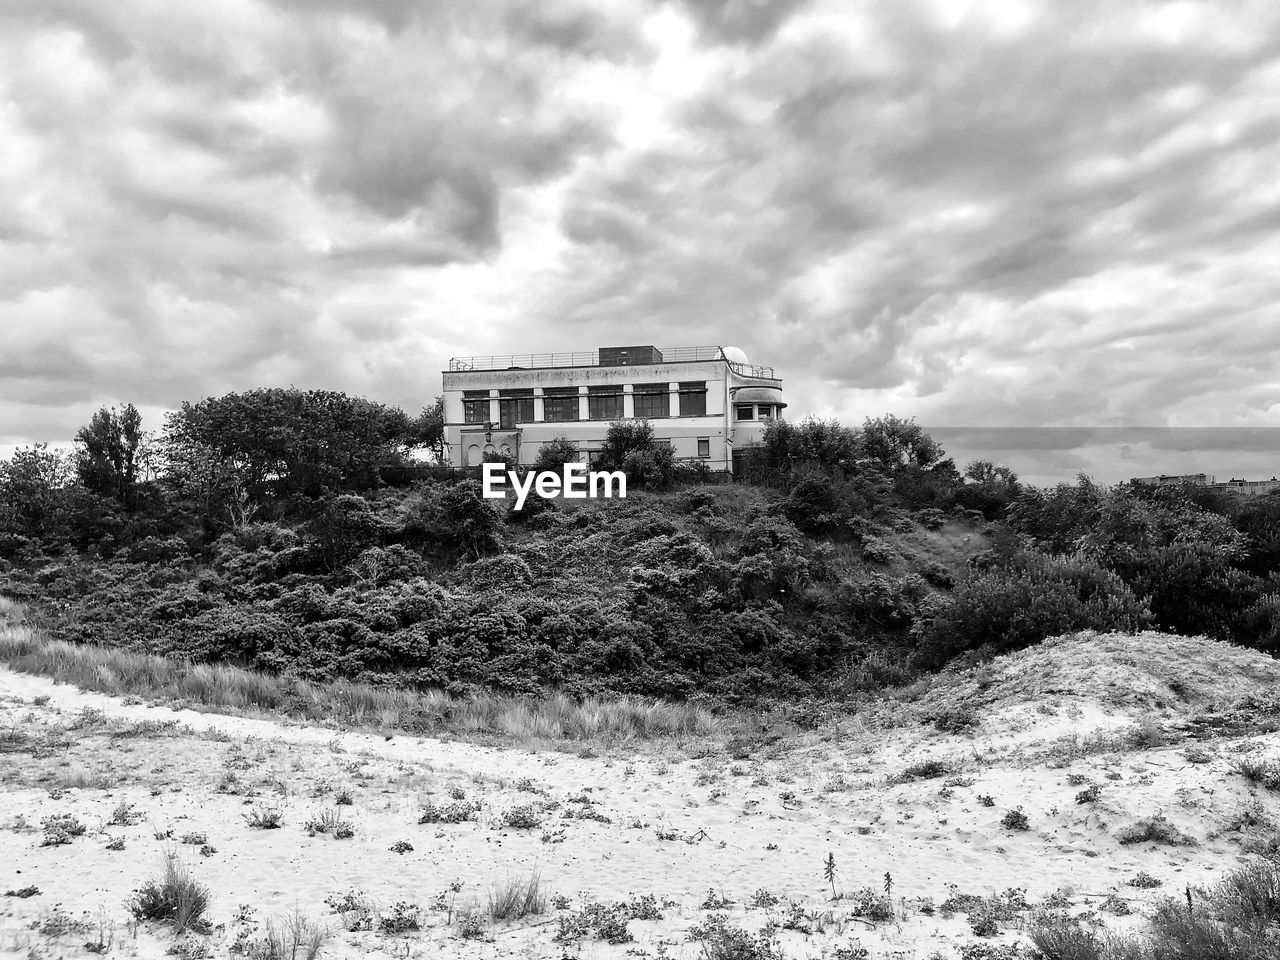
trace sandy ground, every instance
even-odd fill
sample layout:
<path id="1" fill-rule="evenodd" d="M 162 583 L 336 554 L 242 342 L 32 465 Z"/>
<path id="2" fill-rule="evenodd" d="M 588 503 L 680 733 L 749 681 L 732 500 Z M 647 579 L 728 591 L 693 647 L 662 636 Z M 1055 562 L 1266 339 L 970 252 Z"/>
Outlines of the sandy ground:
<path id="1" fill-rule="evenodd" d="M 786 957 L 858 957 L 953 958 L 964 944 L 1025 945 L 1024 926 L 1036 907 L 1057 907 L 1115 929 L 1134 928 L 1152 899 L 1210 882 L 1241 860 L 1241 811 L 1280 818 L 1280 800 L 1229 771 L 1233 758 L 1280 756 L 1278 734 L 1178 743 L 1145 750 L 1103 749 L 1094 734 L 1127 730 L 1142 716 L 1081 698 L 1049 695 L 987 711 L 977 729 L 949 735 L 921 722 L 874 730 L 852 722 L 736 758 L 722 750 L 699 758 L 653 744 L 631 755 L 553 753 L 284 723 L 130 703 L 0 669 L 0 871 L 0 893 L 38 887 L 37 896 L 0 896 L 0 957 L 91 956 L 88 944 L 106 944 L 108 956 L 261 956 L 265 922 L 298 911 L 329 932 L 320 956 L 613 957 L 702 957 L 689 931 L 717 912 L 748 932 L 792 918 L 776 939 Z M 176 939 L 165 924 L 133 921 L 125 901 L 175 854 L 212 893 L 209 934 Z M 630 919 L 628 943 L 556 934 L 586 906 L 652 895 L 662 919 Z M 536 871 L 552 901 L 541 915 L 464 927 L 458 918 L 486 906 L 493 889 Z M 1020 888 L 1029 906 L 999 921 L 996 936 L 976 937 L 967 912 L 940 909 L 953 894 L 997 895 Z M 1120 844 L 1116 831 L 1158 813 L 1194 841 L 1191 845 Z M 418 823 L 424 803 L 450 804 L 456 796 L 479 804 L 474 819 L 459 823 Z M 86 827 L 67 843 L 44 845 L 43 819 L 65 813 Z M 868 920 L 859 889 L 882 894 L 888 874 L 892 919 Z M 333 912 L 327 901 L 348 893 L 364 904 L 372 929 L 347 931 L 363 914 Z M 327 812 L 346 822 L 353 836 L 308 832 L 307 823 Z M 379 928 L 401 902 L 420 929 L 394 933 Z M 284 811 L 279 829 L 254 829 L 245 816 L 268 806 Z M 929 758 L 944 762 L 946 773 L 909 780 L 903 771 Z M 537 825 L 504 826 L 504 815 L 527 804 Z M 1001 818 L 1020 806 L 1030 829 L 1008 830 Z M 1152 890 L 1125 885 L 1141 871 L 1163 882 Z M 1078 792 L 1098 784 L 1097 802 L 1077 803 Z M 834 857 L 836 900 L 823 867 Z"/>

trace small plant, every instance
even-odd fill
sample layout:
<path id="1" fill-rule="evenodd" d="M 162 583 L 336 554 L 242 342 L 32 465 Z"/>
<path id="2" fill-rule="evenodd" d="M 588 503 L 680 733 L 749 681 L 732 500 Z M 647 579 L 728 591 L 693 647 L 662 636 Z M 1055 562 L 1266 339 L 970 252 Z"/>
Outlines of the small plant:
<path id="1" fill-rule="evenodd" d="M 280 829 L 283 825 L 283 812 L 282 808 L 256 805 L 250 813 L 244 815 L 244 819 L 249 826 L 256 829 Z"/>
<path id="2" fill-rule="evenodd" d="M 172 924 L 177 934 L 188 930 L 204 934 L 211 928 L 204 916 L 211 900 L 208 887 L 196 881 L 177 857 L 172 854 L 166 857 L 164 871 L 160 879 L 150 881 L 134 893 L 128 904 L 131 913 L 137 920 L 162 921 Z"/>
<path id="3" fill-rule="evenodd" d="M 351 825 L 341 817 L 340 813 L 336 809 L 323 811 L 319 816 L 311 818 L 305 825 L 308 835 L 326 834 L 331 835 L 338 839 L 347 839 L 354 835 Z"/>
<path id="4" fill-rule="evenodd" d="M 1092 804 L 1097 802 L 1101 796 L 1101 786 L 1095 784 L 1075 794 L 1075 802 L 1078 804 Z"/>
<path id="5" fill-rule="evenodd" d="M 501 825 L 514 829 L 532 829 L 538 827 L 542 821 L 541 811 L 535 804 L 523 804 L 505 810 L 501 816 Z"/>
<path id="6" fill-rule="evenodd" d="M 946 775 L 951 772 L 947 764 L 941 760 L 935 758 L 931 758 L 911 764 L 895 777 L 890 778 L 890 783 L 899 784 L 924 779 L 931 779 Z"/>
<path id="7" fill-rule="evenodd" d="M 373 929 L 374 911 L 371 903 L 360 891 L 353 889 L 341 895 L 331 895 L 324 900 L 331 912 L 339 916 L 343 928 L 349 932 L 369 931 Z"/>
<path id="8" fill-rule="evenodd" d="M 1280 760 L 1274 760 L 1260 761 L 1247 758 L 1240 758 L 1233 762 L 1231 769 L 1235 773 L 1243 777 L 1250 782 L 1269 790 L 1280 791 Z"/>
<path id="9" fill-rule="evenodd" d="M 1125 916 L 1129 915 L 1133 912 L 1125 900 L 1114 893 L 1110 893 L 1099 906 L 1099 909 L 1116 916 Z"/>
<path id="10" fill-rule="evenodd" d="M 1136 876 L 1126 881 L 1125 885 L 1142 889 L 1150 889 L 1162 886 L 1162 881 L 1155 877 L 1143 871 L 1139 871 Z"/>
<path id="11" fill-rule="evenodd" d="M 56 814 L 42 819 L 41 823 L 44 834 L 41 846 L 52 846 L 70 844 L 73 838 L 84 835 L 86 831 L 85 826 L 73 816 L 66 814 Z"/>
<path id="12" fill-rule="evenodd" d="M 823 867 L 823 877 L 831 886 L 833 900 L 837 899 L 837 895 L 835 885 L 835 880 L 837 873 L 836 861 L 833 853 L 829 851 Z"/>
<path id="13" fill-rule="evenodd" d="M 752 895 L 749 901 L 749 905 L 754 908 L 769 908 L 775 906 L 780 902 L 780 898 L 765 889 L 761 888 L 756 890 Z"/>
<path id="14" fill-rule="evenodd" d="M 471 911 L 460 916 L 458 924 L 459 935 L 465 940 L 485 940 L 487 932 L 487 927 L 483 915 L 478 911 Z"/>
<path id="15" fill-rule="evenodd" d="M 389 850 L 400 855 L 413 851 L 414 849 L 413 845 L 407 841 L 403 840 L 399 840 L 392 845 Z"/>
<path id="16" fill-rule="evenodd" d="M 551 906 L 558 910 L 565 910 L 569 908 L 571 903 L 570 899 L 566 896 L 562 894 L 553 894 L 550 899 Z"/>
<path id="17" fill-rule="evenodd" d="M 111 818 L 107 822 L 106 826 L 133 826 L 145 819 L 143 815 L 135 810 L 132 804 L 126 802 L 122 802 L 115 807 Z"/>
<path id="18" fill-rule="evenodd" d="M 1069 785 L 1078 786 L 1085 784 L 1089 781 L 1088 777 L 1079 773 L 1069 773 L 1066 777 L 1066 781 Z"/>
<path id="19" fill-rule="evenodd" d="M 995 801 L 993 797 L 989 795 L 980 795 L 976 798 L 978 803 L 985 807 L 991 807 L 995 806 Z"/>
<path id="20" fill-rule="evenodd" d="M 334 792 L 333 797 L 333 802 L 338 806 L 352 806 L 354 801 L 352 791 L 345 788 Z"/>
<path id="21" fill-rule="evenodd" d="M 31 885 L 20 888 L 6 890 L 3 895 L 6 897 L 12 897 L 22 899 L 26 899 L 40 895 L 41 891 L 38 886 Z"/>
<path id="22" fill-rule="evenodd" d="M 1002 825 L 1008 830 L 1017 831 L 1026 831 L 1030 829 L 1029 819 L 1020 806 L 1013 810 L 1007 811 L 1001 821 Z"/>
<path id="23" fill-rule="evenodd" d="M 116 837 L 109 840 L 105 845 L 105 849 L 112 851 L 120 851 L 125 849 L 125 841 L 123 837 Z"/>
<path id="24" fill-rule="evenodd" d="M 467 801 L 463 798 L 446 804 L 438 805 L 429 801 L 422 806 L 418 824 L 439 823 L 455 824 L 474 820 L 481 806 L 478 801 Z"/>
<path id="25" fill-rule="evenodd" d="M 1169 845 L 1194 845 L 1195 841 L 1172 824 L 1162 814 L 1157 814 L 1152 817 L 1140 820 L 1118 831 L 1115 836 L 1118 842 L 1123 845 L 1129 845 L 1146 842 L 1151 842 Z"/>
<path id="26" fill-rule="evenodd" d="M 187 845 L 195 845 L 197 846 L 207 844 L 208 840 L 207 834 L 200 832 L 189 832 L 182 836 L 180 842 Z"/>
<path id="27" fill-rule="evenodd" d="M 755 934 L 730 925 L 726 914 L 716 913 L 690 929 L 688 935 L 690 940 L 697 941 L 706 960 L 782 960 L 783 955 L 772 927 Z"/>
<path id="28" fill-rule="evenodd" d="M 713 888 L 709 888 L 707 895 L 701 904 L 699 909 L 706 910 L 722 910 L 733 904 L 732 900 L 724 896 L 722 892 L 718 892 Z"/>
<path id="29" fill-rule="evenodd" d="M 398 934 L 419 930 L 421 926 L 420 908 L 416 905 L 403 901 L 397 901 L 391 908 L 378 919 L 378 928 L 383 932 L 391 934 Z"/>

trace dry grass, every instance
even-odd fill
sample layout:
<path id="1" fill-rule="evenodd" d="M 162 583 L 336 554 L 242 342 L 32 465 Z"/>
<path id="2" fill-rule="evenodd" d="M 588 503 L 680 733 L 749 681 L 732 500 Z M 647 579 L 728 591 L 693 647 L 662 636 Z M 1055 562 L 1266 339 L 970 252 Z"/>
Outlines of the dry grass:
<path id="1" fill-rule="evenodd" d="M 164 871 L 160 880 L 150 881 L 135 893 L 129 904 L 131 912 L 139 920 L 161 921 L 171 923 L 176 933 L 192 930 L 203 933 L 208 927 L 208 921 L 204 918 L 212 896 L 208 887 L 196 881 L 173 853 L 166 855 Z"/>
<path id="2" fill-rule="evenodd" d="M 246 955 L 253 960 L 315 960 L 325 942 L 330 938 L 332 932 L 300 910 L 296 910 L 292 913 L 265 922 L 263 938 L 250 944 Z"/>
<path id="3" fill-rule="evenodd" d="M 1202 891 L 1189 902 L 1178 898 L 1166 898 L 1157 903 L 1149 930 L 1137 937 L 1103 937 L 1070 923 L 1033 926 L 1028 934 L 1044 960 L 1252 960 L 1280 956 L 1280 864 L 1258 862 L 1236 869 L 1210 891 Z"/>
<path id="4" fill-rule="evenodd" d="M 425 735 L 495 735 L 524 742 L 591 742 L 613 744 L 664 738 L 699 738 L 725 735 L 733 725 L 702 707 L 630 696 L 573 698 L 556 693 L 534 700 L 489 693 L 460 699 L 438 690 L 418 692 L 341 681 L 330 684 L 318 684 L 222 664 L 195 664 L 142 653 L 51 640 L 31 626 L 18 622 L 22 610 L 11 601 L 0 597 L 0 660 L 12 669 L 110 695 L 181 701 L 187 708 L 255 715 L 288 716 L 309 721 L 331 720 L 358 726 L 402 729 Z"/>
<path id="5" fill-rule="evenodd" d="M 526 879 L 509 880 L 490 892 L 488 908 L 489 915 L 495 920 L 519 919 L 531 915 L 540 915 L 546 911 L 547 898 L 542 889 L 540 874 L 535 871 Z"/>

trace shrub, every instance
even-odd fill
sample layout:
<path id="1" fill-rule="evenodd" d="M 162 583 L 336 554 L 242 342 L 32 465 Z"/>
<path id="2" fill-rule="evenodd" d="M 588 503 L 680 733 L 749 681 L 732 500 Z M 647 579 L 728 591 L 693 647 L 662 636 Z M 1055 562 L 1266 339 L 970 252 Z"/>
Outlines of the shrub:
<path id="1" fill-rule="evenodd" d="M 246 822 L 250 827 L 257 829 L 280 829 L 283 825 L 283 810 L 279 808 L 257 805 L 247 814 L 243 815 Z"/>
<path id="2" fill-rule="evenodd" d="M 541 811 L 536 804 L 523 804 L 511 808 L 504 811 L 501 817 L 501 821 L 504 826 L 516 829 L 532 829 L 540 825 L 542 821 Z"/>
<path id="3" fill-rule="evenodd" d="M 1194 845 L 1195 841 L 1172 824 L 1161 813 L 1151 817 L 1143 819 L 1121 829 L 1115 835 L 1118 842 L 1123 845 L 1129 845 L 1146 842 L 1151 842 L 1169 845 Z"/>
<path id="4" fill-rule="evenodd" d="M 1280 791 L 1280 761 L 1274 760 L 1259 761 L 1248 758 L 1240 758 L 1233 763 L 1231 768 L 1233 772 L 1242 776 L 1250 782 L 1274 791 Z"/>
<path id="5" fill-rule="evenodd" d="M 670 485 L 675 470 L 674 451 L 669 445 L 658 443 L 655 439 L 652 425 L 646 420 L 616 421 L 609 427 L 594 464 L 597 470 L 620 470 L 626 474 L 629 487 L 652 489 L 663 489 Z"/>
<path id="6" fill-rule="evenodd" d="M 1029 819 L 1023 811 L 1021 807 L 1008 811 L 1001 820 L 1002 825 L 1007 829 L 1014 831 L 1026 831 L 1030 829 Z"/>
<path id="7" fill-rule="evenodd" d="M 419 906 L 403 901 L 397 901 L 388 911 L 379 917 L 378 927 L 383 933 L 396 934 L 419 930 L 421 926 L 421 914 Z"/>
<path id="8" fill-rule="evenodd" d="M 422 806 L 418 824 L 434 823 L 445 823 L 454 824 L 474 820 L 481 806 L 479 801 L 456 800 L 446 804 L 439 805 L 429 801 Z"/>
<path id="9" fill-rule="evenodd" d="M 978 572 L 958 584 L 950 598 L 932 600 L 913 629 L 918 645 L 917 656 L 924 665 L 938 666 L 960 653 L 980 647 L 994 655 L 1036 644 L 1049 637 L 1083 629 L 1132 631 L 1144 627 L 1150 619 L 1149 611 L 1118 576 L 1081 557 L 1052 557 L 1033 553 L 1022 556 L 1015 564 Z"/>
<path id="10" fill-rule="evenodd" d="M 560 474 L 565 465 L 583 462 L 575 443 L 560 435 L 539 447 L 536 458 L 532 467 L 532 471 L 541 472 L 548 471 Z"/>
<path id="11" fill-rule="evenodd" d="M 80 821 L 70 814 L 57 814 L 43 818 L 41 822 L 44 835 L 41 846 L 50 846 L 70 844 L 73 838 L 84 835 L 86 831 L 85 827 Z"/>
<path id="12" fill-rule="evenodd" d="M 726 915 L 717 913 L 710 916 L 689 930 L 688 939 L 698 942 L 704 960 L 783 960 L 784 955 L 770 929 L 754 934 L 730 925 Z"/>
<path id="13" fill-rule="evenodd" d="M 135 892 L 128 905 L 133 916 L 139 920 L 162 921 L 172 924 L 176 932 L 186 931 L 207 932 L 210 926 L 204 916 L 209 904 L 211 895 L 208 887 L 196 881 L 176 857 L 171 855 L 166 857 L 163 876 L 158 880 L 152 880 Z"/>
<path id="14" fill-rule="evenodd" d="M 353 829 L 347 821 L 343 820 L 340 813 L 336 810 L 327 810 L 307 821 L 305 828 L 309 835 L 324 834 L 332 835 L 337 839 L 348 839 L 354 835 Z"/>
<path id="15" fill-rule="evenodd" d="M 1132 878 L 1125 881 L 1125 885 L 1141 889 L 1150 889 L 1162 886 L 1162 881 L 1149 874 L 1144 871 L 1140 871 Z"/>
<path id="16" fill-rule="evenodd" d="M 1056 923 L 1035 925 L 1028 932 L 1034 946 L 1046 960 L 1103 960 L 1108 955 L 1104 953 L 1105 944 L 1093 933 L 1074 924 Z"/>

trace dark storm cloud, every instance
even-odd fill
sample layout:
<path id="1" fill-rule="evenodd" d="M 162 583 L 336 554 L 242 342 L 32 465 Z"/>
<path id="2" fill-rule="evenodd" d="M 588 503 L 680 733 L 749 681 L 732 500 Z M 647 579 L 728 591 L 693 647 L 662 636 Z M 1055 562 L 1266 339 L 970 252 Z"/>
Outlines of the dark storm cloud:
<path id="1" fill-rule="evenodd" d="M 771 38 L 788 19 L 809 5 L 809 0 L 683 0 L 682 6 L 697 24 L 703 38 L 710 43 L 734 43 L 759 44 Z"/>
<path id="2" fill-rule="evenodd" d="M 149 0 L 10 0 L 0 11 L 0 329 L 4 365 L 0 436 L 67 439 L 100 402 L 140 401 L 154 409 L 263 382 L 338 387 L 417 409 L 440 389 L 436 373 L 452 355 L 586 348 L 609 342 L 736 343 L 785 377 L 791 411 L 859 419 L 891 410 L 951 430 L 966 457 L 1005 450 L 1031 475 L 1176 471 L 1201 455 L 1260 469 L 1271 448 L 1253 434 L 1187 433 L 1124 438 L 1092 427 L 1276 424 L 1280 226 L 1280 8 L 1264 3 L 846 2 L 842 0 L 722 0 L 506 3 L 495 0 L 238 0 L 198 6 Z M 976 427 L 1069 426 L 1038 439 Z"/>

